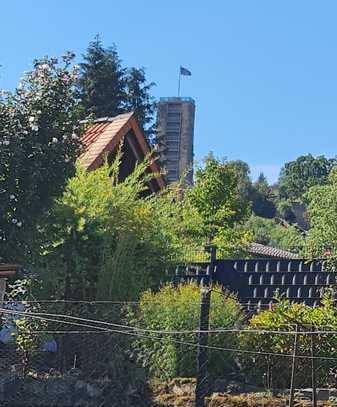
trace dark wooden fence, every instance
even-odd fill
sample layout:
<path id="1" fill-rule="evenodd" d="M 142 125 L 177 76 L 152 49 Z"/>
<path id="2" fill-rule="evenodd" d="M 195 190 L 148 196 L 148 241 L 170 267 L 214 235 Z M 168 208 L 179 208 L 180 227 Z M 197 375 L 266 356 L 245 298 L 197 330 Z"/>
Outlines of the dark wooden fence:
<path id="1" fill-rule="evenodd" d="M 293 302 L 300 302 L 312 306 L 319 305 L 322 295 L 322 289 L 329 287 L 336 284 L 336 273 L 327 270 L 326 263 L 320 260 L 310 262 L 303 259 L 289 260 L 267 259 L 251 259 L 247 260 L 233 259 L 226 260 L 217 260 L 213 280 L 237 294 L 240 302 L 248 307 L 253 306 L 265 306 L 270 304 L 275 301 L 276 292 L 281 296 L 287 298 Z M 199 282 L 203 281 L 208 282 L 210 278 L 206 271 L 208 269 L 206 264 L 195 265 L 177 269 L 175 281 L 184 280 L 194 280 Z"/>

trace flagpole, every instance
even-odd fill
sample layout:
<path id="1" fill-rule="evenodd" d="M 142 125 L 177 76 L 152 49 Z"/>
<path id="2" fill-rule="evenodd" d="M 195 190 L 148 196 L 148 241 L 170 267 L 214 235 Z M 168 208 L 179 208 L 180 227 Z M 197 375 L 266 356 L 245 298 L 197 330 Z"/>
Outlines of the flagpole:
<path id="1" fill-rule="evenodd" d="M 180 97 L 180 89 L 181 75 L 181 70 L 179 67 L 179 72 L 178 87 L 178 97 Z"/>

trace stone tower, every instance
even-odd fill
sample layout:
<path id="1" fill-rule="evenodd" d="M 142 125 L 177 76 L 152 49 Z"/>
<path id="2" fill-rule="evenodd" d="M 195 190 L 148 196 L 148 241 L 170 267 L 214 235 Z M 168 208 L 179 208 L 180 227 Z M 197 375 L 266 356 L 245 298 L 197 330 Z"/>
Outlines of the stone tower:
<path id="1" fill-rule="evenodd" d="M 157 123 L 157 132 L 158 148 L 162 165 L 166 171 L 166 178 L 169 183 L 177 181 L 184 175 L 186 180 L 189 184 L 193 184 L 193 147 L 194 131 L 195 103 L 192 98 L 180 97 L 170 97 L 166 98 L 161 98 L 158 104 Z"/>

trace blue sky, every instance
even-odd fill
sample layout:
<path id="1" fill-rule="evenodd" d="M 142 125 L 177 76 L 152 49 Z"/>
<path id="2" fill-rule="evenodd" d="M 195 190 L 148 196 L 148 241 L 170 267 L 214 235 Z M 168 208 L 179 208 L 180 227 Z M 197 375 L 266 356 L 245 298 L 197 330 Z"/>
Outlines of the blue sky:
<path id="1" fill-rule="evenodd" d="M 70 1 L 13 0 L 1 3 L 0 89 L 13 89 L 24 71 L 30 69 L 32 59 L 45 55 L 56 56 L 67 50 L 72 50 L 79 56 L 84 52 L 89 42 L 99 32 L 106 46 L 115 43 L 126 66 L 145 66 L 149 80 L 154 81 L 157 85 L 153 92 L 155 97 L 176 95 L 179 64 L 192 71 L 192 77 L 183 78 L 181 94 L 196 99 L 195 153 L 198 160 L 212 150 L 216 156 L 246 160 L 251 167 L 253 178 L 262 170 L 274 182 L 283 163 L 307 153 L 335 156 L 337 151 L 337 1 L 289 0 L 276 1 L 264 0 L 208 0 L 172 0 L 168 2 L 149 0 L 130 0 L 126 2 L 109 0 L 76 0 Z"/>

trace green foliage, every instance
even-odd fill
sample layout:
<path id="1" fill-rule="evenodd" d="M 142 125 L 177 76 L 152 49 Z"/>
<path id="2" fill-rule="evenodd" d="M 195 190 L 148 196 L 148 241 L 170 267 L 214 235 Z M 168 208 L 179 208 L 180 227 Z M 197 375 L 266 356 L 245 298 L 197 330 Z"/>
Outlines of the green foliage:
<path id="1" fill-rule="evenodd" d="M 157 330 L 178 331 L 182 330 L 193 331 L 198 329 L 200 308 L 200 288 L 193 284 L 186 284 L 176 288 L 167 285 L 162 287 L 158 293 L 147 291 L 142 295 L 138 312 L 130 309 L 127 320 L 130 325 L 150 330 Z M 179 376 L 184 377 L 190 377 L 196 375 L 196 346 L 186 345 L 180 342 L 196 343 L 196 332 L 176 335 L 162 334 L 162 339 L 158 339 L 158 333 L 146 332 L 146 336 L 140 337 L 133 341 L 133 353 L 136 360 L 149 370 L 152 376 L 162 379 L 166 379 Z M 212 304 L 210 314 L 210 329 L 231 327 L 240 321 L 242 316 L 240 307 L 234 296 L 227 293 L 220 294 L 215 291 L 212 295 Z M 210 374 L 216 376 L 224 376 L 228 372 L 232 372 L 234 368 L 234 362 L 233 355 L 229 353 L 211 351 L 209 364 Z M 209 344 L 213 346 L 223 346 L 225 341 L 227 347 L 234 347 L 238 344 L 236 335 L 227 334 L 211 335 Z"/>
<path id="2" fill-rule="evenodd" d="M 87 114 L 93 113 L 95 117 L 115 116 L 123 112 L 122 102 L 125 98 L 125 70 L 121 65 L 121 61 L 119 57 L 115 46 L 108 48 L 104 48 L 100 39 L 98 35 L 89 45 L 85 55 L 83 55 L 84 62 L 80 63 L 80 73 L 78 89 L 82 105 Z"/>
<path id="3" fill-rule="evenodd" d="M 335 158 L 329 159 L 323 156 L 314 157 L 310 154 L 296 158 L 297 160 L 286 163 L 282 169 L 280 174 L 279 181 L 280 194 L 281 198 L 290 199 L 301 199 L 304 193 L 306 193 L 312 186 L 319 185 L 326 183 L 329 174 L 331 170 L 336 164 L 337 162 Z"/>
<path id="4" fill-rule="evenodd" d="M 218 253 L 221 257 L 238 252 L 247 243 L 248 237 L 244 232 L 234 226 L 243 221 L 249 212 L 249 202 L 238 196 L 238 179 L 235 171 L 232 165 L 216 159 L 211 154 L 206 158 L 204 167 L 197 168 L 195 175 L 195 185 L 186 189 L 184 200 L 185 208 L 188 208 L 188 213 L 194 214 L 198 221 L 198 230 L 194 230 L 194 238 L 205 244 L 208 240 L 212 240 L 218 246 Z"/>
<path id="5" fill-rule="evenodd" d="M 153 136 L 153 129 L 148 127 L 152 122 L 154 111 L 154 107 L 153 98 L 150 94 L 151 88 L 155 85 L 153 82 L 147 83 L 144 68 L 133 68 L 135 67 L 127 69 L 126 80 L 126 92 L 127 96 L 124 109 L 127 111 L 134 111 L 138 121 L 146 131 L 147 137 Z"/>
<path id="6" fill-rule="evenodd" d="M 174 264 L 187 260 L 194 261 L 203 261 L 204 257 L 194 257 L 195 253 L 204 255 L 204 248 L 211 230 L 215 232 L 213 236 L 221 254 L 226 253 L 233 254 L 248 241 L 247 234 L 244 230 L 235 230 L 234 226 L 245 214 L 237 202 L 235 190 L 235 179 L 230 168 L 214 160 L 212 165 L 198 173 L 195 187 L 190 187 L 183 193 L 180 185 L 173 186 L 158 194 L 143 198 L 149 176 L 146 171 L 149 164 L 148 159 L 137 165 L 132 174 L 122 181 L 118 180 L 121 156 L 119 152 L 110 167 L 106 164 L 95 171 L 87 173 L 78 167 L 76 176 L 69 181 L 62 198 L 58 199 L 41 226 L 39 240 L 34 258 L 35 267 L 41 270 L 46 294 L 57 298 L 92 299 L 135 300 L 144 289 L 159 287 L 159 283 L 165 280 L 165 271 Z"/>
<path id="7" fill-rule="evenodd" d="M 78 94 L 84 111 L 86 115 L 93 114 L 95 118 L 111 116 L 112 117 L 125 112 L 134 111 L 140 124 L 146 129 L 152 120 L 154 108 L 152 97 L 150 95 L 150 91 L 155 83 L 147 83 L 144 68 L 133 68 L 127 69 L 123 67 L 117 51 L 116 46 L 105 48 L 98 35 L 95 38 L 89 45 L 85 55 L 83 55 L 84 62 L 80 63 L 80 75 L 78 85 Z"/>
<path id="8" fill-rule="evenodd" d="M 294 222 L 296 219 L 295 215 L 292 208 L 292 203 L 288 200 L 280 200 L 277 204 L 277 211 L 280 217 L 282 218 L 288 222 Z"/>
<path id="9" fill-rule="evenodd" d="M 263 244 L 267 246 L 277 247 L 277 248 L 291 251 L 298 254 L 303 248 L 304 242 L 304 238 L 294 226 L 290 225 L 286 227 L 276 223 L 273 219 L 267 219 L 252 215 L 245 225 L 245 226 L 252 234 L 252 239 L 254 242 Z"/>
<path id="10" fill-rule="evenodd" d="M 336 259 L 337 249 L 337 174 L 337 170 L 333 169 L 330 174 L 326 185 L 313 187 L 309 191 L 305 196 L 305 200 L 307 205 L 307 212 L 310 224 L 310 228 L 307 235 L 306 244 L 306 253 L 308 257 L 320 257 L 328 255 Z"/>
<path id="11" fill-rule="evenodd" d="M 241 160 L 234 160 L 228 162 L 228 166 L 234 170 L 236 178 L 238 199 L 242 200 L 243 205 L 247 205 L 247 201 L 249 201 L 251 197 L 252 183 L 250 177 L 250 171 L 249 167 L 247 163 Z"/>
<path id="12" fill-rule="evenodd" d="M 251 195 L 250 195 L 252 202 L 252 209 L 256 216 L 260 216 L 266 218 L 272 218 L 275 216 L 276 210 L 271 189 L 268 184 L 267 180 L 263 173 L 261 173 L 256 181 L 253 185 L 251 189 Z"/>
<path id="13" fill-rule="evenodd" d="M 2 321 L 5 325 L 15 327 L 15 331 L 12 333 L 16 348 L 20 355 L 24 374 L 26 374 L 29 360 L 39 350 L 46 335 L 37 335 L 36 332 L 41 331 L 46 328 L 46 321 L 39 319 L 26 316 L 11 314 L 4 314 Z M 38 289 L 40 282 L 31 276 L 27 276 L 8 284 L 6 296 L 6 300 L 13 304 L 21 304 L 25 312 L 29 313 L 40 312 L 39 304 L 30 301 L 35 299 L 32 292 Z"/>
<path id="14" fill-rule="evenodd" d="M 297 324 L 299 331 L 310 331 L 314 329 L 318 331 L 329 330 L 335 330 L 337 326 L 337 312 L 330 292 L 326 292 L 323 301 L 323 305 L 319 307 L 311 307 L 300 304 L 292 304 L 287 300 L 280 300 L 272 309 L 260 313 L 251 319 L 250 324 L 251 329 L 278 331 L 294 331 Z M 255 355 L 243 358 L 246 374 L 256 382 L 263 383 L 266 378 L 269 385 L 278 388 L 288 388 L 290 383 L 291 365 L 291 357 L 286 357 L 263 355 Z M 241 337 L 241 345 L 246 349 L 264 352 L 292 355 L 294 343 L 294 335 L 277 333 L 243 333 Z M 337 341 L 335 335 L 320 334 L 315 336 L 315 356 L 337 357 Z M 311 366 L 311 360 L 302 358 L 297 359 L 296 384 L 303 387 L 311 385 L 311 378 L 308 372 Z M 331 384 L 334 366 L 333 362 L 320 360 L 316 373 L 318 385 L 324 385 Z M 305 355 L 310 356 L 311 337 L 303 334 L 298 336 L 298 355 Z"/>
<path id="15" fill-rule="evenodd" d="M 171 239 L 166 229 L 161 227 L 162 223 L 156 212 L 155 197 L 144 199 L 139 197 L 146 188 L 146 182 L 148 178 L 145 174 L 148 164 L 147 160 L 137 165 L 133 173 L 122 181 L 118 183 L 118 175 L 121 156 L 118 153 L 111 167 L 106 164 L 95 171 L 87 173 L 78 167 L 76 176 L 69 181 L 62 198 L 58 200 L 51 211 L 41 232 L 41 249 L 36 258 L 42 270 L 47 291 L 59 298 L 62 297 L 78 299 L 108 299 L 121 300 L 136 299 L 139 292 L 147 288 L 157 286 L 164 277 L 165 268 L 170 264 Z"/>
<path id="16" fill-rule="evenodd" d="M 74 54 L 67 53 L 59 64 L 56 58 L 38 60 L 34 61 L 34 69 L 25 75 L 22 81 L 14 93 L 6 92 L 0 98 L 0 250 L 0 260 L 9 261 L 19 261 L 28 250 L 33 239 L 39 217 L 48 209 L 55 197 L 61 194 L 67 178 L 74 174 L 74 165 L 79 149 L 79 138 L 78 107 L 74 92 L 74 85 L 77 75 L 76 69 L 71 69 L 70 64 Z"/>
<path id="17" fill-rule="evenodd" d="M 252 239 L 254 242 L 298 253 L 303 248 L 304 242 L 304 238 L 292 224 L 286 227 L 276 223 L 273 219 L 267 219 L 253 215 L 247 222 L 245 226 L 248 230 L 252 232 Z"/>

